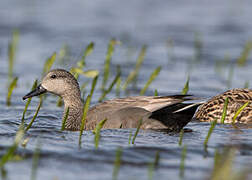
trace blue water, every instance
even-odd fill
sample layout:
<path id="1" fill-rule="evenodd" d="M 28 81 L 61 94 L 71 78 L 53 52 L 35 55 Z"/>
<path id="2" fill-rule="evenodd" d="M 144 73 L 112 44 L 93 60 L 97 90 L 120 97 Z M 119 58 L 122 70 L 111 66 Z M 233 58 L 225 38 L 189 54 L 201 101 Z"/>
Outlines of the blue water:
<path id="1" fill-rule="evenodd" d="M 21 97 L 30 90 L 33 81 L 40 78 L 45 60 L 54 52 L 58 52 L 66 43 L 70 47 L 69 59 L 63 64 L 56 62 L 53 67 L 63 67 L 68 69 L 76 63 L 86 45 L 92 41 L 96 44 L 93 54 L 87 58 L 87 69 L 97 69 L 102 71 L 108 42 L 112 37 L 120 40 L 122 44 L 116 46 L 112 61 L 110 82 L 116 73 L 116 65 L 121 64 L 123 82 L 134 66 L 139 51 L 144 43 L 148 46 L 146 56 L 138 78 L 137 87 L 130 87 L 130 95 L 138 95 L 140 90 L 147 81 L 150 74 L 157 66 L 162 66 L 161 72 L 157 78 L 151 85 L 146 94 L 153 95 L 156 88 L 161 95 L 180 93 L 189 74 L 190 84 L 189 93 L 198 96 L 207 98 L 231 88 L 243 87 L 247 81 L 251 84 L 252 70 L 251 55 L 245 67 L 239 67 L 234 63 L 240 55 L 246 42 L 252 39 L 252 28 L 251 13 L 252 2 L 248 0 L 198 1 L 152 1 L 148 0 L 128 1 L 101 1 L 97 0 L 89 1 L 74 0 L 70 2 L 66 0 L 48 1 L 14 0 L 12 1 L 0 1 L 0 149 L 1 157 L 12 144 L 21 119 L 25 104 Z M 123 149 L 122 162 L 119 172 L 119 179 L 148 179 L 148 170 L 150 162 L 154 161 L 156 152 L 160 151 L 160 162 L 158 167 L 154 172 L 154 179 L 180 179 L 179 170 L 182 147 L 178 146 L 179 134 L 173 133 L 169 134 L 152 131 L 141 131 L 136 139 L 135 145 L 128 145 L 129 132 L 135 133 L 135 129 L 101 130 L 101 138 L 98 150 L 95 150 L 94 135 L 89 131 L 83 134 L 81 150 L 78 144 L 79 132 L 60 132 L 62 109 L 56 106 L 57 97 L 48 96 L 43 105 L 33 126 L 26 135 L 29 139 L 26 147 L 19 146 L 17 153 L 25 159 L 14 162 L 8 162 L 5 167 L 8 179 L 30 179 L 33 153 L 38 141 L 41 145 L 36 179 L 112 179 L 112 175 L 116 151 L 119 146 Z M 187 155 L 185 161 L 185 172 L 184 179 L 204 179 L 210 176 L 213 165 L 213 158 L 215 150 L 224 146 L 236 146 L 236 156 L 234 164 L 236 170 L 252 167 L 252 149 L 251 128 L 241 128 L 241 132 L 228 125 L 217 125 L 211 136 L 207 153 L 202 146 L 211 124 L 191 122 L 186 126 L 193 131 L 184 134 L 183 143 L 187 145 Z M 20 29 L 20 37 L 14 69 L 14 75 L 19 77 L 17 88 L 13 91 L 12 106 L 5 106 L 6 100 L 8 77 L 8 61 L 7 48 L 14 28 Z M 26 117 L 26 123 L 31 120 L 38 103 L 38 98 L 33 98 Z M 195 60 L 196 52 L 194 46 L 195 38 L 199 38 L 202 43 L 199 59 Z M 101 93 L 97 87 L 91 104 L 96 104 Z M 223 62 L 227 56 L 230 62 L 216 70 L 217 62 Z M 107 98 L 116 97 L 114 89 Z M 234 66 L 230 83 L 227 79 Z M 81 77 L 80 84 L 84 83 L 87 79 Z M 173 40 L 173 46 L 169 45 L 169 40 Z M 98 85 L 102 82 L 100 78 Z"/>

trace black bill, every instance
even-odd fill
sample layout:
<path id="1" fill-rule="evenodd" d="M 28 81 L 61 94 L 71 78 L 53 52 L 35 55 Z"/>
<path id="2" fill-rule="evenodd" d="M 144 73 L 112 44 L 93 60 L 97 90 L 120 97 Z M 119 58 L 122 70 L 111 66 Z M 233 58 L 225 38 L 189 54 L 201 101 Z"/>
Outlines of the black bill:
<path id="1" fill-rule="evenodd" d="M 30 92 L 23 97 L 23 101 L 24 100 L 31 97 L 36 96 L 37 96 L 46 92 L 47 90 L 41 86 L 41 83 L 36 89 Z"/>

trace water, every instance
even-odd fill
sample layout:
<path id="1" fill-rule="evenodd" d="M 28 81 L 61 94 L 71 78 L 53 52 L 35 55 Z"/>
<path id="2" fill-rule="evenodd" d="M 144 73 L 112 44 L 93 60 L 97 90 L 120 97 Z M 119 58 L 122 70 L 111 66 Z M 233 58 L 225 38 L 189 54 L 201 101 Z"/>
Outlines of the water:
<path id="1" fill-rule="evenodd" d="M 54 67 L 63 67 L 68 69 L 77 62 L 81 52 L 90 41 L 95 42 L 95 51 L 87 60 L 88 69 L 97 69 L 102 70 L 108 41 L 113 37 L 122 41 L 122 45 L 117 46 L 112 61 L 111 80 L 116 73 L 115 68 L 118 63 L 123 67 L 123 78 L 125 78 L 134 65 L 138 53 L 143 43 L 148 45 L 146 57 L 139 76 L 138 87 L 131 90 L 131 95 L 137 95 L 155 67 L 162 66 L 161 73 L 148 90 L 147 95 L 153 95 L 156 88 L 161 95 L 180 93 L 189 73 L 190 75 L 190 93 L 198 96 L 209 97 L 224 91 L 229 88 L 244 87 L 245 82 L 251 82 L 252 70 L 251 56 L 246 67 L 235 67 L 231 82 L 227 83 L 231 65 L 226 65 L 219 74 L 215 71 L 216 62 L 223 60 L 225 56 L 229 56 L 232 65 L 240 55 L 245 43 L 252 38 L 251 1 L 226 0 L 221 1 L 214 0 L 210 2 L 200 1 L 191 2 L 184 0 L 179 2 L 167 1 L 105 1 L 94 0 L 85 2 L 80 0 L 70 1 L 48 1 L 14 0 L 0 2 L 0 96 L 0 154 L 1 156 L 12 143 L 21 118 L 25 103 L 20 98 L 29 91 L 33 80 L 40 77 L 45 59 L 66 44 L 71 48 L 70 61 L 63 65 L 55 63 Z M 55 106 L 57 98 L 49 96 L 46 100 L 33 127 L 28 132 L 29 142 L 25 148 L 21 147 L 16 152 L 25 159 L 21 161 L 7 163 L 6 167 L 8 179 L 29 179 L 31 174 L 32 158 L 38 139 L 41 144 L 41 151 L 36 179 L 111 179 L 113 170 L 116 149 L 120 146 L 123 150 L 122 163 L 119 173 L 119 179 L 148 179 L 148 170 L 150 162 L 154 161 L 156 151 L 160 152 L 160 166 L 155 170 L 153 179 L 179 179 L 179 170 L 182 147 L 178 146 L 179 134 L 173 133 L 169 134 L 152 131 L 141 131 L 137 137 L 135 145 L 128 145 L 129 133 L 135 129 L 111 130 L 102 130 L 99 148 L 95 150 L 93 132 L 84 132 L 81 150 L 78 145 L 78 132 L 60 132 L 62 109 Z M 207 153 L 202 146 L 210 125 L 207 123 L 190 123 L 186 126 L 193 131 L 184 134 L 183 143 L 187 145 L 187 154 L 185 162 L 185 179 L 203 179 L 208 177 L 212 169 L 215 149 L 225 146 L 233 146 L 238 147 L 234 164 L 237 170 L 243 167 L 251 168 L 252 152 L 252 129 L 243 127 L 240 132 L 227 125 L 217 125 L 210 140 Z M 20 29 L 20 40 L 14 70 L 14 75 L 19 77 L 18 86 L 14 91 L 12 99 L 12 106 L 6 108 L 5 101 L 8 80 L 7 45 L 11 37 L 11 31 L 16 28 Z M 201 39 L 203 46 L 199 61 L 195 64 L 195 50 L 194 46 L 195 36 Z M 33 98 L 26 120 L 30 121 L 38 103 L 38 98 Z M 96 104 L 100 95 L 100 91 L 96 90 L 92 103 Z M 167 47 L 168 39 L 173 39 L 174 48 Z M 113 90 L 107 97 L 111 98 L 116 97 Z M 82 78 L 81 83 L 86 80 Z"/>

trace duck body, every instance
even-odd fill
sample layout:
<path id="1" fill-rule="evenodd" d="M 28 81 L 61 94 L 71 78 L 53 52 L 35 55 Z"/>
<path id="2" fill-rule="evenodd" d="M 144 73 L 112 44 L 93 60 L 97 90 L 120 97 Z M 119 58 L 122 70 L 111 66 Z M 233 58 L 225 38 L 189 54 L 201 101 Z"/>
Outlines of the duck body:
<path id="1" fill-rule="evenodd" d="M 94 106 L 89 109 L 86 117 L 85 130 L 92 130 L 101 120 L 108 119 L 102 128 L 136 128 L 140 120 L 142 120 L 141 129 L 157 129 L 173 131 L 178 131 L 184 127 L 192 118 L 199 104 L 183 103 L 184 101 L 191 100 L 190 96 L 182 95 L 176 95 L 172 96 L 140 96 L 121 98 L 114 99 L 103 102 Z M 42 80 L 40 85 L 33 91 L 22 98 L 24 99 L 48 92 L 55 94 L 63 98 L 64 104 L 64 117 L 68 108 L 69 108 L 68 118 L 66 119 L 65 129 L 74 131 L 80 129 L 83 113 L 83 103 L 81 99 L 81 95 L 79 85 L 77 81 L 72 74 L 65 70 L 61 69 L 55 69 L 48 72 Z M 184 110 L 179 111 L 180 109 Z"/>
<path id="2" fill-rule="evenodd" d="M 237 117 L 235 122 L 238 123 L 243 123 L 245 124 L 252 123 L 252 90 L 250 89 L 244 89 L 240 88 L 239 90 L 238 88 L 236 89 L 229 90 L 219 95 L 215 96 L 200 106 L 194 117 L 196 120 L 210 122 L 210 121 L 214 121 L 216 119 L 219 124 L 220 124 L 223 111 L 225 100 L 227 97 L 228 99 L 227 112 L 226 114 L 225 123 L 232 123 L 233 119 L 233 118 L 240 107 L 242 107 L 245 103 L 249 102 L 249 104 L 241 111 Z"/>

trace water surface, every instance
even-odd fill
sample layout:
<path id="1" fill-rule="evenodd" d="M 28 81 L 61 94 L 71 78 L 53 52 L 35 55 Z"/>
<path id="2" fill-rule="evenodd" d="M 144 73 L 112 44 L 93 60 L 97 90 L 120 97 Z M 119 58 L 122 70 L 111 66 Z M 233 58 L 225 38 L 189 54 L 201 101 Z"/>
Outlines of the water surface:
<path id="1" fill-rule="evenodd" d="M 235 63 L 247 41 L 252 39 L 251 1 L 226 0 L 220 1 L 214 0 L 210 2 L 202 1 L 152 1 L 148 0 L 132 1 L 120 1 L 110 0 L 105 2 L 99 0 L 87 1 L 75 0 L 70 2 L 66 0 L 56 1 L 48 1 L 15 0 L 0 2 L 0 140 L 0 155 L 3 155 L 13 142 L 17 130 L 19 126 L 25 104 L 21 97 L 29 91 L 34 79 L 40 78 L 44 62 L 54 51 L 58 52 L 65 43 L 70 47 L 69 61 L 64 64 L 56 63 L 53 67 L 63 67 L 68 69 L 74 65 L 80 56 L 82 51 L 89 42 L 95 42 L 95 51 L 87 60 L 87 69 L 95 69 L 102 70 L 108 42 L 113 37 L 121 41 L 122 45 L 116 47 L 112 60 L 111 81 L 116 73 L 116 65 L 121 64 L 124 80 L 134 66 L 136 58 L 143 43 L 148 46 L 145 60 L 138 79 L 137 88 L 131 90 L 131 95 L 137 95 L 156 66 L 162 66 L 162 70 L 159 76 L 151 85 L 146 94 L 153 95 L 156 88 L 161 95 L 180 93 L 189 74 L 190 74 L 190 88 L 189 93 L 204 97 L 210 97 L 231 88 L 243 87 L 246 82 L 251 82 L 252 72 L 251 56 L 245 67 L 238 67 Z M 119 173 L 119 179 L 148 179 L 148 170 L 150 162 L 154 161 L 156 151 L 160 152 L 160 163 L 154 174 L 154 179 L 180 179 L 179 170 L 182 147 L 178 146 L 179 134 L 150 131 L 141 131 L 137 137 L 135 145 L 128 145 L 129 132 L 135 132 L 135 129 L 110 130 L 102 130 L 99 148 L 95 151 L 94 136 L 90 131 L 84 132 L 82 140 L 82 149 L 78 145 L 79 132 L 60 132 L 62 108 L 56 107 L 57 98 L 53 96 L 48 96 L 33 126 L 27 133 L 29 141 L 25 148 L 20 147 L 17 152 L 24 160 L 16 162 L 9 162 L 6 166 L 8 179 L 29 179 L 31 174 L 32 158 L 38 139 L 41 144 L 41 150 L 37 175 L 37 179 L 111 179 L 112 175 L 116 151 L 118 147 L 123 147 L 122 163 Z M 203 143 L 208 131 L 210 123 L 188 123 L 187 127 L 193 131 L 184 134 L 183 143 L 187 145 L 187 154 L 185 162 L 185 179 L 203 179 L 209 177 L 213 164 L 213 159 L 215 150 L 224 146 L 235 146 L 237 150 L 234 162 L 236 171 L 245 167 L 251 169 L 252 155 L 252 130 L 248 128 L 242 128 L 240 132 L 227 125 L 217 125 L 211 137 L 207 151 L 204 150 Z M 19 77 L 18 86 L 14 91 L 12 99 L 12 106 L 6 107 L 5 102 L 7 91 L 8 75 L 7 46 L 14 28 L 20 29 L 20 39 L 14 69 L 14 75 Z M 26 118 L 26 122 L 30 121 L 36 109 L 38 98 L 33 99 Z M 196 54 L 194 46 L 195 38 L 199 38 L 202 45 L 199 58 L 195 60 Z M 220 71 L 216 72 L 216 62 L 223 61 L 227 56 L 230 62 L 223 66 Z M 91 104 L 96 104 L 101 93 L 96 90 Z M 113 90 L 107 97 L 111 98 L 116 97 Z M 228 77 L 233 67 L 233 73 L 229 82 Z M 173 48 L 169 44 L 169 40 L 173 40 Z M 82 84 L 86 78 L 80 78 Z"/>

